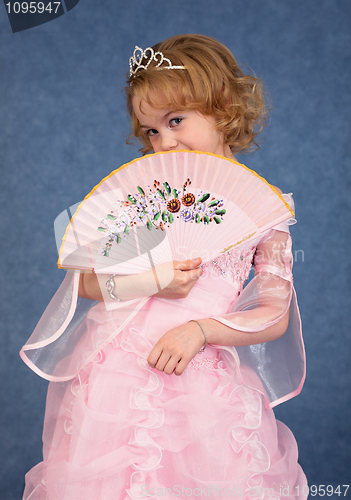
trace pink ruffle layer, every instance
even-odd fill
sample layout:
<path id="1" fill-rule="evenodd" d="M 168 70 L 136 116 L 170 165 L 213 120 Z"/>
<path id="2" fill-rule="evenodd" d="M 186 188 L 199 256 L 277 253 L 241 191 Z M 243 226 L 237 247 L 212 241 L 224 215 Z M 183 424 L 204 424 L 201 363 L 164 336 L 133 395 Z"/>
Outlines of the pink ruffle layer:
<path id="1" fill-rule="evenodd" d="M 152 345 L 143 330 L 148 321 L 141 313 L 70 382 L 50 383 L 44 429 L 44 461 L 27 473 L 24 499 L 39 500 L 91 500 L 158 499 L 168 497 L 264 499 L 295 498 L 298 485 L 301 498 L 306 479 L 297 461 L 297 447 L 293 435 L 285 425 L 275 420 L 273 411 L 265 408 L 261 392 L 244 384 L 236 368 L 225 363 L 217 349 L 209 346 L 204 354 L 196 356 L 182 376 L 168 376 L 149 367 L 146 360 Z M 256 377 L 252 372 L 243 374 L 246 381 Z M 94 330 L 101 327 L 95 316 Z M 99 315 L 99 308 L 92 314 Z"/>

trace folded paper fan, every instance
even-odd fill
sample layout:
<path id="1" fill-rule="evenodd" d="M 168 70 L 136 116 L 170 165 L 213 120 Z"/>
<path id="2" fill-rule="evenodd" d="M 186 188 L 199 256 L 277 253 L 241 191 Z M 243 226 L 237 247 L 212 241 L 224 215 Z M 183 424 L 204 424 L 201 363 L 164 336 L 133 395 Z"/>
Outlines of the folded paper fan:
<path id="1" fill-rule="evenodd" d="M 110 273 L 133 274 L 143 272 L 165 262 L 201 257 L 204 262 L 252 239 L 274 226 L 292 217 L 293 213 L 284 200 L 269 183 L 252 171 L 235 161 L 216 155 L 191 151 L 176 151 L 148 155 L 124 165 L 102 180 L 81 203 L 67 228 L 60 251 L 58 264 L 60 268 L 88 270 L 106 274 Z"/>

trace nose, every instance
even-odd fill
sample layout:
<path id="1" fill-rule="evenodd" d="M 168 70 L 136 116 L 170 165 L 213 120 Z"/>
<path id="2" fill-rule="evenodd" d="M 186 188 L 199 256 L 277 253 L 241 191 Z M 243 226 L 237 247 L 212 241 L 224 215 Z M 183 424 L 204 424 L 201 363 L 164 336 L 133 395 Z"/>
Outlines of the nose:
<path id="1" fill-rule="evenodd" d="M 161 145 L 162 151 L 168 151 L 172 150 L 176 148 L 178 144 L 178 142 L 172 132 L 164 133 L 161 137 Z"/>

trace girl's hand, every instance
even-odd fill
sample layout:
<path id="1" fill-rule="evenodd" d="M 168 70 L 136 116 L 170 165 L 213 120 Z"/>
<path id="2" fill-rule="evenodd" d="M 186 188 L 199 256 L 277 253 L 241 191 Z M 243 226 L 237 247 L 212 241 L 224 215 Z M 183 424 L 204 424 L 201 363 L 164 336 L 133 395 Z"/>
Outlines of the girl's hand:
<path id="1" fill-rule="evenodd" d="M 159 297 L 169 299 L 176 299 L 185 298 L 189 293 L 196 282 L 203 273 L 202 269 L 197 267 L 201 264 L 201 258 L 191 260 L 167 262 L 158 266 L 153 270 L 137 275 L 116 276 L 114 279 L 115 287 L 114 293 L 123 301 L 140 297 L 151 296 Z M 92 273 L 81 273 L 78 293 L 80 297 L 101 301 L 105 299 L 108 303 L 112 300 L 107 293 L 105 284 L 110 275 L 104 275 Z M 157 275 L 158 284 L 156 284 L 155 275 L 155 270 Z"/>
<path id="2" fill-rule="evenodd" d="M 147 360 L 150 366 L 169 375 L 173 373 L 177 375 L 181 375 L 190 361 L 191 361 L 205 343 L 204 336 L 199 326 L 196 322 L 191 322 L 179 326 L 169 331 L 161 337 L 152 350 Z"/>
<path id="3" fill-rule="evenodd" d="M 181 261 L 173 261 L 174 276 L 170 284 L 154 295 L 156 297 L 170 299 L 178 299 L 187 297 L 192 288 L 203 273 L 202 269 L 198 267 L 201 263 L 201 258 L 196 258 L 196 259 Z"/>

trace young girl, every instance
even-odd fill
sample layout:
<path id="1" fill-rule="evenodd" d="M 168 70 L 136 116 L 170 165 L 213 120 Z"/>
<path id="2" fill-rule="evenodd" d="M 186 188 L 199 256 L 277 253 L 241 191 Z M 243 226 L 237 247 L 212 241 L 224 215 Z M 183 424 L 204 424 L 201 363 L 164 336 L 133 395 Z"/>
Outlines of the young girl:
<path id="1" fill-rule="evenodd" d="M 291 242 L 288 226 L 293 219 L 267 231 L 258 239 L 239 245 L 229 254 L 204 263 L 199 259 L 172 262 L 173 278 L 167 286 L 130 309 L 130 300 L 148 294 L 138 289 L 138 281 L 127 276 L 104 276 L 98 279 L 94 273 L 69 272 L 22 352 L 23 360 L 40 375 L 50 380 L 43 436 L 45 459 L 26 475 L 25 499 L 109 500 L 169 497 L 208 498 L 235 497 L 247 499 L 307 498 L 306 478 L 297 462 L 297 445 L 289 429 L 275 419 L 271 407 L 299 393 L 304 379 L 304 355 L 299 316 L 291 275 Z M 230 51 L 213 39 L 198 35 L 179 35 L 145 50 L 137 47 L 130 61 L 130 75 L 126 92 L 135 135 L 143 143 L 142 153 L 198 150 L 234 160 L 233 152 L 250 150 L 266 116 L 260 80 L 242 73 Z M 242 289 L 253 262 L 256 276 Z M 118 301 L 121 308 L 110 309 L 105 305 Z M 290 195 L 283 195 L 287 203 L 293 203 Z"/>

